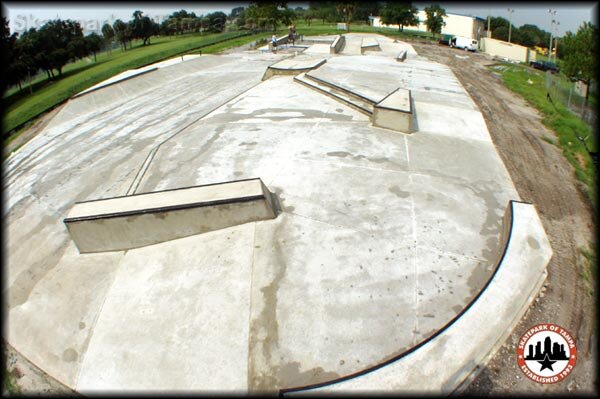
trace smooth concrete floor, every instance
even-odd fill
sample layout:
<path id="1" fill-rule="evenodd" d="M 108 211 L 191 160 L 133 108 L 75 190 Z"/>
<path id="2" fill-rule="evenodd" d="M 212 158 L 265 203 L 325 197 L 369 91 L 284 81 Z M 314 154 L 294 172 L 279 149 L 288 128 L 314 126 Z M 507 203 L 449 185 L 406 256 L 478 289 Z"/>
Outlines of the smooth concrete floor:
<path id="1" fill-rule="evenodd" d="M 373 127 L 368 117 L 283 75 L 260 82 L 267 66 L 286 56 L 252 52 L 222 56 L 204 56 L 163 68 L 73 99 L 42 133 L 5 161 L 8 271 L 4 289 L 9 320 L 5 335 L 15 348 L 56 379 L 84 393 L 109 390 L 273 390 L 324 381 L 364 369 L 394 356 L 433 334 L 465 306 L 489 278 L 498 257 L 501 222 L 509 200 L 520 199 L 490 138 L 482 116 L 449 68 L 419 58 L 408 44 L 381 40 L 382 51 L 359 56 L 335 55 L 313 73 L 375 98 L 404 84 L 413 91 L 419 130 L 411 135 Z M 137 193 L 256 177 L 278 195 L 283 211 L 275 220 L 255 222 L 128 251 L 79 255 L 62 222 L 75 201 L 125 195 L 151 150 L 155 154 L 139 182 Z M 409 47 L 408 60 L 398 64 L 392 57 Z"/>

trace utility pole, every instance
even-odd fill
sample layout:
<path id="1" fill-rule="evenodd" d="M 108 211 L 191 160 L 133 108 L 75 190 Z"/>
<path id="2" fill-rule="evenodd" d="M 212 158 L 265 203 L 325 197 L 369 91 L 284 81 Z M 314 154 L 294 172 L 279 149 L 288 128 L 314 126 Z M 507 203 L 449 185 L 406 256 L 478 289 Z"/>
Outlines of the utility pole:
<path id="1" fill-rule="evenodd" d="M 511 22 L 511 18 L 512 14 L 514 11 L 514 9 L 508 8 L 509 18 L 509 28 L 508 43 L 512 42 L 511 41 L 511 26 L 512 26 Z"/>
<path id="2" fill-rule="evenodd" d="M 560 25 L 560 21 L 556 21 L 555 26 L 556 31 L 555 36 L 555 47 L 554 62 L 556 63 L 558 48 L 558 25 Z"/>
<path id="3" fill-rule="evenodd" d="M 554 10 L 548 9 L 548 13 L 549 13 L 551 17 L 550 42 L 548 52 L 548 60 L 550 60 L 552 51 L 553 34 L 553 30 L 552 30 L 554 22 L 553 14 L 554 15 L 556 15 L 556 10 Z"/>

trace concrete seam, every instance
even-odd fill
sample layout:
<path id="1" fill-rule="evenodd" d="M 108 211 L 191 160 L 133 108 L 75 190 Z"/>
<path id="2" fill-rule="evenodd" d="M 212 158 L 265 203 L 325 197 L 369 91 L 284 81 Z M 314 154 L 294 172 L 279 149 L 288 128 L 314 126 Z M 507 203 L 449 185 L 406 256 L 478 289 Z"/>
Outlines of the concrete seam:
<path id="1" fill-rule="evenodd" d="M 254 226 L 253 244 L 252 253 L 252 257 L 250 285 L 249 296 L 248 333 L 247 361 L 247 367 L 246 371 L 247 381 L 248 388 L 250 385 L 249 381 L 250 375 L 251 354 L 250 345 L 251 341 L 250 336 L 251 336 L 252 314 L 253 283 L 254 279 L 254 270 L 256 242 L 256 238 L 257 222 L 253 222 Z"/>
<path id="2" fill-rule="evenodd" d="M 413 333 L 413 346 L 417 341 L 417 333 L 419 325 L 418 320 L 418 311 L 419 307 L 418 300 L 418 272 L 417 251 L 416 220 L 415 207 L 415 203 L 413 195 L 411 193 L 411 216 L 412 222 L 413 252 L 413 267 L 415 278 L 414 300 L 415 302 L 415 327 Z M 409 173 L 409 180 L 411 187 L 413 183 L 412 177 Z"/>
<path id="3" fill-rule="evenodd" d="M 404 136 L 405 150 L 406 150 L 407 164 L 410 164 L 410 160 L 408 144 L 408 140 L 406 136 Z"/>
<path id="4" fill-rule="evenodd" d="M 96 316 L 90 329 L 90 333 L 91 335 L 89 339 L 90 344 L 92 341 L 93 337 L 97 323 L 102 313 L 105 303 L 114 284 L 117 278 L 118 269 L 118 267 L 111 283 L 106 292 L 104 299 L 100 308 Z M 84 354 L 82 354 L 80 365 L 77 374 L 74 385 L 73 390 L 77 390 L 79 380 L 87 354 L 89 350 L 89 343 L 88 345 Z M 127 251 L 124 251 L 124 255 L 119 262 L 120 265 Z"/>
<path id="5" fill-rule="evenodd" d="M 233 100 L 238 97 L 241 96 L 260 84 L 263 81 L 260 81 L 254 85 L 253 85 L 246 90 L 228 99 L 224 102 L 213 108 L 188 124 L 161 142 L 150 151 L 154 151 L 154 154 L 151 159 L 146 168 L 140 176 L 137 186 L 131 194 L 135 194 L 140 183 L 143 179 L 146 173 L 149 168 L 151 162 L 154 158 L 154 156 L 158 151 L 162 145 L 191 126 L 194 124 Z M 140 170 L 136 176 L 137 177 L 144 166 L 144 164 L 141 165 Z M 130 195 L 129 190 L 126 195 Z"/>

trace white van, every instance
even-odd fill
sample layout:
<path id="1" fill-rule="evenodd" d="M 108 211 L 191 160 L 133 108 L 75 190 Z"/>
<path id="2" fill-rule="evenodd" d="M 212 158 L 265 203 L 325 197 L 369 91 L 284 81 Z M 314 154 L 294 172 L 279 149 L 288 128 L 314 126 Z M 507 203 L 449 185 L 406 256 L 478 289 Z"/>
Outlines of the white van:
<path id="1" fill-rule="evenodd" d="M 478 41 L 470 38 L 458 36 L 454 36 L 450 39 L 449 43 L 450 47 L 454 47 L 458 48 L 463 49 L 466 51 L 476 51 L 478 47 Z"/>

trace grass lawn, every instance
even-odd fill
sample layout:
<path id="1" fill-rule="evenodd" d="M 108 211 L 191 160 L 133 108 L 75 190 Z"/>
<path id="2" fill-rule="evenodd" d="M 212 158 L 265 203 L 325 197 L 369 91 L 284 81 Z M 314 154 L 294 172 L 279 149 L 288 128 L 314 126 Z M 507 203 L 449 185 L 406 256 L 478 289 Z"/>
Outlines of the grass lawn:
<path id="1" fill-rule="evenodd" d="M 574 167 L 577 178 L 587 186 L 587 194 L 595 211 L 597 206 L 596 181 L 596 169 L 590 157 L 582 143 L 578 140 L 577 136 L 584 137 L 588 136 L 587 145 L 591 151 L 597 151 L 597 136 L 587 124 L 580 118 L 572 113 L 558 102 L 551 103 L 546 97 L 545 76 L 543 72 L 523 66 L 506 64 L 502 72 L 504 82 L 508 88 L 524 97 L 530 103 L 543 114 L 542 122 L 555 132 L 558 142 L 550 138 L 546 138 L 547 141 L 560 147 L 568 161 Z M 532 81 L 530 85 L 527 80 Z"/>
<path id="2" fill-rule="evenodd" d="M 31 120 L 66 100 L 75 94 L 128 69 L 134 69 L 184 53 L 216 53 L 226 49 L 243 45 L 262 38 L 270 38 L 273 32 L 263 32 L 251 35 L 243 31 L 236 31 L 217 34 L 191 34 L 167 37 L 152 37 L 150 46 L 142 46 L 140 41 L 134 42 L 133 48 L 128 50 L 114 49 L 110 55 L 106 52 L 98 53 L 96 63 L 89 57 L 67 65 L 63 68 L 63 77 L 48 82 L 45 74 L 36 75 L 32 80 L 33 92 L 31 95 L 27 87 L 20 91 L 13 88 L 6 92 L 2 100 L 2 106 L 4 110 L 2 130 L 5 144 L 16 137 Z M 418 37 L 431 40 L 431 35 L 423 32 L 409 31 L 400 32 L 396 29 L 382 28 L 374 28 L 366 24 L 352 23 L 349 32 L 359 32 L 378 33 L 397 38 Z M 345 33 L 345 31 L 337 29 L 337 23 L 325 23 L 313 20 L 310 25 L 303 21 L 296 21 L 297 32 L 306 36 Z M 287 33 L 287 27 L 282 27 L 276 31 L 277 37 Z M 8 137 L 7 132 L 14 132 Z"/>

